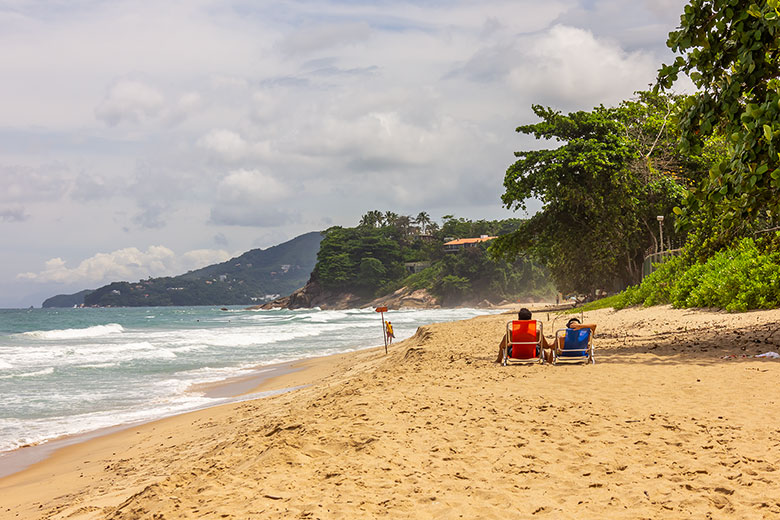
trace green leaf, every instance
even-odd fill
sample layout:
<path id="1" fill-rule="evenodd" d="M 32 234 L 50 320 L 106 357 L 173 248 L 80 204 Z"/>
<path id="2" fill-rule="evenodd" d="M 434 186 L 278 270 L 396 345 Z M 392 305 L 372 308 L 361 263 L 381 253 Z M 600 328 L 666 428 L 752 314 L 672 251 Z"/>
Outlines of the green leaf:
<path id="1" fill-rule="evenodd" d="M 765 124 L 763 126 L 763 130 L 765 139 L 769 142 L 771 142 L 773 134 L 771 125 Z"/>

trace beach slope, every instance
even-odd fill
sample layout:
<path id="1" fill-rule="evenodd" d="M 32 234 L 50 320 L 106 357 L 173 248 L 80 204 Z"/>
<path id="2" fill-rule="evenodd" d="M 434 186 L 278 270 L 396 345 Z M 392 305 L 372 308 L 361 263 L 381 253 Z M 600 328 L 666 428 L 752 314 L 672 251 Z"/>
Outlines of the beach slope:
<path id="1" fill-rule="evenodd" d="M 389 355 L 376 349 L 340 357 L 308 387 L 269 398 L 214 408 L 160 421 L 67 448 L 40 464 L 0 481 L 0 513 L 3 518 L 146 519 L 199 518 L 671 518 L 774 518 L 780 516 L 780 362 L 744 356 L 780 350 L 780 310 L 736 314 L 655 307 L 650 309 L 604 310 L 587 313 L 584 319 L 598 323 L 596 365 L 555 366 L 525 365 L 502 367 L 493 363 L 507 314 L 421 327 L 413 338 L 392 346 Z M 538 311 L 548 338 L 567 318 Z"/>

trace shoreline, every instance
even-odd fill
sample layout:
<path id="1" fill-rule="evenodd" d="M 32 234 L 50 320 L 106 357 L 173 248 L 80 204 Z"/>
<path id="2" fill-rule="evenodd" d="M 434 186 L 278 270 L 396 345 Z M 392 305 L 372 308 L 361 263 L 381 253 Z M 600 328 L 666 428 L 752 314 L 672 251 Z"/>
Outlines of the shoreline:
<path id="1" fill-rule="evenodd" d="M 4 478 L 10 477 L 36 464 L 44 462 L 59 450 L 85 443 L 97 438 L 171 418 L 244 401 L 248 399 L 264 399 L 275 394 L 294 390 L 312 383 L 322 377 L 322 373 L 331 373 L 333 364 L 343 357 L 352 355 L 356 352 L 375 349 L 382 349 L 382 346 L 364 346 L 352 351 L 255 366 L 250 369 L 250 373 L 211 382 L 192 384 L 185 393 L 202 393 L 205 397 L 219 401 L 202 405 L 188 410 L 161 415 L 155 418 L 145 419 L 105 426 L 82 432 L 55 437 L 0 453 L 0 485 Z"/>
<path id="2" fill-rule="evenodd" d="M 596 365 L 521 365 L 502 367 L 494 363 L 497 345 L 509 315 L 492 315 L 420 327 L 413 337 L 392 345 L 386 357 L 381 347 L 307 361 L 314 373 L 292 372 L 260 387 L 293 386 L 308 379 L 309 385 L 271 397 L 223 405 L 157 421 L 60 450 L 42 463 L 0 480 L 0 509 L 10 517 L 84 520 L 218 517 L 231 518 L 307 517 L 353 519 L 384 516 L 411 518 L 449 517 L 455 513 L 474 518 L 705 518 L 775 517 L 780 514 L 780 483 L 773 477 L 780 468 L 780 443 L 774 434 L 780 429 L 780 362 L 750 357 L 724 359 L 724 355 L 751 355 L 780 350 L 780 309 L 739 314 L 667 307 L 590 311 L 584 318 L 597 323 Z M 550 331 L 557 315 L 542 309 L 534 314 Z"/>
<path id="3" fill-rule="evenodd" d="M 261 399 L 298 389 L 314 382 L 325 373 L 329 373 L 336 359 L 329 359 L 351 354 L 351 352 L 302 359 L 253 367 L 250 374 L 231 377 L 218 381 L 193 385 L 188 391 L 193 393 L 202 392 L 205 396 L 222 401 L 194 409 L 148 420 L 117 424 L 80 433 L 50 439 L 40 443 L 20 447 L 0 454 L 0 460 L 3 464 L 0 470 L 0 489 L 4 480 L 25 471 L 38 464 L 44 464 L 61 450 L 72 447 L 76 448 L 98 438 L 115 434 L 133 428 L 143 427 L 157 422 L 223 406 L 227 406 L 253 399 Z M 380 347 L 364 347 L 353 352 L 376 349 Z"/>

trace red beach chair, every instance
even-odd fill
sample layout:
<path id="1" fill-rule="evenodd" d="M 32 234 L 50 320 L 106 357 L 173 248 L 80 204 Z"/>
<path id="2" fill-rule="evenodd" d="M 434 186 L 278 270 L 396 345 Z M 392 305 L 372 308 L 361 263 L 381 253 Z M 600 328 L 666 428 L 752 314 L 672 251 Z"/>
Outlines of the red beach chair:
<path id="1" fill-rule="evenodd" d="M 506 346 L 502 363 L 503 367 L 507 365 L 509 361 L 520 361 L 524 362 L 535 361 L 543 364 L 544 360 L 542 344 L 542 322 L 535 320 L 514 320 L 507 323 L 506 334 Z"/>

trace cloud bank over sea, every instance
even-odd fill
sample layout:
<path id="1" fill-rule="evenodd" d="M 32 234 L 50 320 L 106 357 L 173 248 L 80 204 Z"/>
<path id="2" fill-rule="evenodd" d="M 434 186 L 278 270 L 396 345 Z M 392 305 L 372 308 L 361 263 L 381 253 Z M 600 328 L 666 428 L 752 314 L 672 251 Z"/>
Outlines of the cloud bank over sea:
<path id="1" fill-rule="evenodd" d="M 0 229 L 6 239 L 0 249 L 0 306 L 39 305 L 34 293 L 59 291 L 69 284 L 177 273 L 194 257 L 213 258 L 279 243 L 302 233 L 335 225 L 354 225 L 362 213 L 374 209 L 413 214 L 425 210 L 435 218 L 448 214 L 473 218 L 504 218 L 516 215 L 500 207 L 503 175 L 516 150 L 538 145 L 513 132 L 516 126 L 531 121 L 533 102 L 569 111 L 616 103 L 653 82 L 657 67 L 672 58 L 665 46 L 666 34 L 677 25 L 683 0 L 624 2 L 613 0 L 373 2 L 327 0 L 268 2 L 149 2 L 121 1 L 54 4 L 26 1 L 0 4 L 0 66 L 4 72 L 0 98 L 5 100 L 0 135 Z"/>

